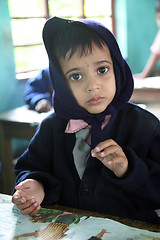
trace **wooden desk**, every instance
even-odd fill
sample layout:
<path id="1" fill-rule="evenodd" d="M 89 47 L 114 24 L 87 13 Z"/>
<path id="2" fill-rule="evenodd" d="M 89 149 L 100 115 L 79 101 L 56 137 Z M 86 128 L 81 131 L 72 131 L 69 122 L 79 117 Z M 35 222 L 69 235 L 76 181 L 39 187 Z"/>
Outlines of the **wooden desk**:
<path id="1" fill-rule="evenodd" d="M 131 102 L 140 103 L 160 103 L 160 76 L 156 77 L 150 77 L 143 79 L 134 79 L 134 90 L 132 96 L 130 100 Z"/>
<path id="2" fill-rule="evenodd" d="M 89 216 L 105 218 L 111 219 L 119 222 L 128 226 L 138 228 L 147 230 L 156 232 L 160 232 L 160 225 L 158 224 L 152 224 L 135 220 L 127 219 L 122 218 L 114 216 L 102 214 L 100 214 L 96 212 L 92 212 L 76 209 L 63 206 L 57 205 L 58 204 L 54 204 L 52 205 L 46 206 L 46 208 L 51 209 L 55 209 L 63 211 L 65 211 L 73 213 L 81 214 L 85 216 Z M 0 200 L 5 199 L 3 200 L 11 201 L 11 197 L 10 195 L 0 194 Z"/>
<path id="3" fill-rule="evenodd" d="M 105 214 L 101 214 L 96 212 L 92 212 L 84 210 L 76 209 L 63 206 L 57 205 L 58 204 L 53 204 L 45 207 L 49 209 L 55 209 L 70 212 L 80 214 L 87 216 L 99 217 L 104 218 L 108 218 L 117 221 L 121 223 L 129 226 L 132 227 L 143 229 L 151 231 L 160 232 L 160 225 L 158 224 L 151 224 L 146 222 L 142 222 L 137 220 L 128 219 L 115 216 Z"/>
<path id="4" fill-rule="evenodd" d="M 14 179 L 15 179 L 13 171 L 13 153 L 12 146 L 11 142 L 12 138 L 26 139 L 30 140 L 34 134 L 38 125 L 50 112 L 48 113 L 42 113 L 40 114 L 32 110 L 29 110 L 27 106 L 23 106 L 0 114 L 0 159 L 2 168 L 1 172 L 2 180 L 2 192 L 4 193 L 11 194 L 14 184 Z"/>

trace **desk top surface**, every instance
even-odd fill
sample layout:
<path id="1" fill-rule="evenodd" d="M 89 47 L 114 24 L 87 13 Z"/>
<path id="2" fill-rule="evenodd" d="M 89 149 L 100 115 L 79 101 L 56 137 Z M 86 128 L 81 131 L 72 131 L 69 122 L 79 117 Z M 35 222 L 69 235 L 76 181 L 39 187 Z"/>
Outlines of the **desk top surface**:
<path id="1" fill-rule="evenodd" d="M 28 109 L 28 107 L 26 104 L 25 106 L 19 107 L 12 110 L 1 113 L 0 114 L 0 122 L 9 122 L 24 123 L 33 124 L 37 125 L 46 117 L 51 113 L 55 111 L 53 110 L 52 110 L 46 113 L 37 113 L 36 111 Z"/>
<path id="2" fill-rule="evenodd" d="M 62 206 L 55 204 L 51 205 L 45 207 L 48 209 L 55 209 L 63 211 L 68 212 L 79 214 L 81 214 L 85 216 L 91 216 L 95 217 L 106 218 L 119 222 L 128 226 L 138 228 L 147 230 L 151 231 L 160 232 L 160 225 L 147 223 L 135 220 L 121 218 L 119 217 L 106 215 L 104 214 L 100 214 L 95 212 L 91 212 L 77 209 L 70 208 L 68 207 Z M 7 200 L 11 200 L 11 196 L 9 195 L 4 194 L 0 194 L 0 202 L 3 199 Z"/>
<path id="3" fill-rule="evenodd" d="M 160 89 L 160 76 L 155 76 L 157 77 L 150 77 L 143 79 L 134 78 L 134 89 L 140 89 L 144 88 L 153 89 Z"/>

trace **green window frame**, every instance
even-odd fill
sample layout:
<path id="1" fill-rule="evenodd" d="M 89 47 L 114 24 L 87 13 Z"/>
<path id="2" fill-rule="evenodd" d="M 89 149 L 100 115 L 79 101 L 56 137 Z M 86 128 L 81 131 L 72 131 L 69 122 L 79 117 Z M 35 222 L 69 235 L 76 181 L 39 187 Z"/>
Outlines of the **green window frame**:
<path id="1" fill-rule="evenodd" d="M 45 49 L 43 45 L 42 34 L 42 30 L 45 23 L 47 19 L 55 15 L 61 17 L 74 19 L 87 18 L 94 19 L 103 23 L 115 34 L 114 0 L 66 0 L 68 1 L 60 0 L 8 0 L 10 14 L 11 20 L 11 26 L 12 36 L 14 51 L 15 60 L 16 72 L 17 79 L 27 79 L 35 74 L 36 74 L 37 70 L 44 68 L 48 65 L 48 60 L 47 55 Z"/>

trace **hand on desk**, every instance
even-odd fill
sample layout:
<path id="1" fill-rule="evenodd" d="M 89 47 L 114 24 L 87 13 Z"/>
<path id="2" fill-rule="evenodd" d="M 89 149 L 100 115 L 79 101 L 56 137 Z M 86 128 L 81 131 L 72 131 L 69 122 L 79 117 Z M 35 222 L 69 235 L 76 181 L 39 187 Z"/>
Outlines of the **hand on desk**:
<path id="1" fill-rule="evenodd" d="M 12 202 L 17 205 L 23 215 L 27 215 L 27 214 L 31 216 L 35 215 L 40 209 L 40 204 L 41 204 L 43 200 L 45 195 L 43 187 L 41 183 L 36 180 L 32 179 L 28 179 L 20 183 L 15 187 L 16 191 L 12 197 Z"/>
<path id="2" fill-rule="evenodd" d="M 122 149 L 116 142 L 111 139 L 110 139 L 108 140 L 107 140 L 98 144 L 92 151 L 92 156 L 97 158 L 98 159 L 109 169 L 118 177 L 121 177 L 127 172 L 128 168 L 128 160 L 125 155 Z"/>
<path id="3" fill-rule="evenodd" d="M 51 110 L 51 106 L 50 102 L 46 99 L 40 99 L 42 100 L 38 101 L 35 107 L 35 110 L 40 113 L 45 112 L 47 112 Z"/>

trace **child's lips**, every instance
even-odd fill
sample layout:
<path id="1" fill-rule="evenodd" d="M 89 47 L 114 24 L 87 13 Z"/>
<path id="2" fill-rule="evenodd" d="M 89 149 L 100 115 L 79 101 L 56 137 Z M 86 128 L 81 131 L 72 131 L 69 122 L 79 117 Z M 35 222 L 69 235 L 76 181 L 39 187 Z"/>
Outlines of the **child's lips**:
<path id="1" fill-rule="evenodd" d="M 91 99 L 87 102 L 90 104 L 95 105 L 100 103 L 105 99 L 102 97 L 96 97 Z"/>

